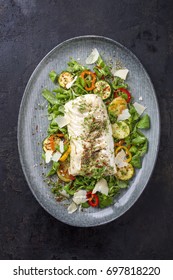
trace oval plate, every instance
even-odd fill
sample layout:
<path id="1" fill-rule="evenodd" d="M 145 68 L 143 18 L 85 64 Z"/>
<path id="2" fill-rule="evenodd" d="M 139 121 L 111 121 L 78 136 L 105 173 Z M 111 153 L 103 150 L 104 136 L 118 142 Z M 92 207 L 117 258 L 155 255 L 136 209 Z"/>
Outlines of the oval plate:
<path id="1" fill-rule="evenodd" d="M 47 54 L 35 69 L 26 87 L 20 107 L 18 123 L 18 145 L 21 163 L 28 184 L 33 194 L 44 209 L 57 219 L 65 223 L 75 226 L 85 227 L 101 225 L 111 221 L 117 218 L 127 211 L 135 202 L 139 197 L 144 189 L 152 173 L 155 163 L 158 151 L 160 130 L 160 122 L 158 105 L 153 86 L 144 68 L 137 58 L 130 51 L 120 44 L 108 38 L 97 36 L 81 36 L 66 41 L 60 44 Z M 129 75 L 127 81 L 130 87 L 132 94 L 137 102 L 142 95 L 143 101 L 139 102 L 147 107 L 146 112 L 151 116 L 151 128 L 144 134 L 148 137 L 149 143 L 149 149 L 143 160 L 142 168 L 138 170 L 128 189 L 122 191 L 120 195 L 116 198 L 113 206 L 103 209 L 87 209 L 83 212 L 78 211 L 72 214 L 68 214 L 66 206 L 61 202 L 57 202 L 44 179 L 45 167 L 41 162 L 42 148 L 42 141 L 46 135 L 48 124 L 46 103 L 41 94 L 43 88 L 53 89 L 53 85 L 48 76 L 49 72 L 54 69 L 58 73 L 65 69 L 71 56 L 77 60 L 80 58 L 80 63 L 85 64 L 85 60 L 93 48 L 97 48 L 99 52 L 106 61 L 112 60 L 120 60 L 129 70 Z"/>

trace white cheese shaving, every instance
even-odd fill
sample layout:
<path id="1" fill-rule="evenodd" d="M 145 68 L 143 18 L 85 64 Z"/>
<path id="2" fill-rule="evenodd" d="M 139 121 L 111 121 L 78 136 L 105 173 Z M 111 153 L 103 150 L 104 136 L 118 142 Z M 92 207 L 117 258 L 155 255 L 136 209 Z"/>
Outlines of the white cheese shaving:
<path id="1" fill-rule="evenodd" d="M 77 78 L 77 76 L 75 76 L 75 78 L 70 82 L 66 84 L 66 88 L 69 89 L 70 89 L 76 80 Z"/>
<path id="2" fill-rule="evenodd" d="M 96 62 L 99 56 L 99 53 L 97 49 L 95 48 L 94 48 L 91 53 L 87 58 L 86 60 L 86 64 L 92 64 Z"/>
<path id="3" fill-rule="evenodd" d="M 112 71 L 111 71 L 113 75 L 120 78 L 124 80 L 126 80 L 127 75 L 129 71 L 128 69 L 120 69 L 115 71 L 113 68 Z"/>
<path id="4" fill-rule="evenodd" d="M 118 115 L 117 121 L 122 121 L 130 118 L 131 115 L 130 114 L 128 109 L 124 109 L 121 113 L 121 114 Z"/>
<path id="5" fill-rule="evenodd" d="M 75 192 L 73 197 L 73 201 L 78 205 L 82 203 L 85 203 L 87 201 L 87 197 L 86 194 L 87 194 L 86 190 L 80 190 L 76 192 Z"/>
<path id="6" fill-rule="evenodd" d="M 74 213 L 77 209 L 78 208 L 76 204 L 73 202 L 72 202 L 67 209 L 69 214 L 70 214 Z"/>
<path id="7" fill-rule="evenodd" d="M 107 181 L 103 178 L 97 182 L 92 192 L 93 194 L 97 192 L 97 191 L 103 194 L 108 195 L 108 189 L 109 191 Z"/>
<path id="8" fill-rule="evenodd" d="M 59 144 L 59 148 L 61 154 L 62 153 L 64 152 L 64 142 L 61 140 Z"/>
<path id="9" fill-rule="evenodd" d="M 61 128 L 67 125 L 67 123 L 68 125 L 70 121 L 69 118 L 65 115 L 63 116 L 58 116 L 54 119 L 57 123 L 59 127 L 60 128 Z"/>
<path id="10" fill-rule="evenodd" d="M 48 163 L 51 161 L 52 157 L 52 151 L 46 151 L 45 154 L 45 162 Z"/>
<path id="11" fill-rule="evenodd" d="M 53 161 L 57 162 L 60 158 L 62 154 L 58 151 L 57 150 L 54 154 L 53 151 L 49 151 L 49 150 L 45 152 L 45 162 L 48 163 L 52 160 Z"/>
<path id="12" fill-rule="evenodd" d="M 127 166 L 128 164 L 126 161 L 126 154 L 123 149 L 116 155 L 115 159 L 115 163 L 119 169 L 120 168 Z"/>
<path id="13" fill-rule="evenodd" d="M 63 189 L 64 190 L 60 190 L 59 193 L 65 197 L 68 198 L 71 196 Z"/>
<path id="14" fill-rule="evenodd" d="M 57 151 L 52 155 L 52 159 L 51 157 L 52 161 L 58 162 L 58 161 L 60 158 L 62 154 L 58 151 Z"/>
<path id="15" fill-rule="evenodd" d="M 146 109 L 146 107 L 136 102 L 132 105 L 134 106 L 136 110 L 139 115 L 143 115 L 142 114 Z"/>

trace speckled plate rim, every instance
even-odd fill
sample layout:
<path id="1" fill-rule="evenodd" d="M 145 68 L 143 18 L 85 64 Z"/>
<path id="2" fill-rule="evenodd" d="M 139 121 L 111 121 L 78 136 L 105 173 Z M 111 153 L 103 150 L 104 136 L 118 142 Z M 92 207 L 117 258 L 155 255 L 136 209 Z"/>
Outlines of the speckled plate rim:
<path id="1" fill-rule="evenodd" d="M 94 35 L 85 35 L 81 36 L 77 36 L 66 40 L 62 42 L 57 45 L 50 51 L 45 55 L 36 67 L 29 79 L 25 88 L 23 96 L 20 105 L 18 117 L 17 134 L 18 148 L 19 156 L 23 172 L 28 185 L 31 191 L 38 202 L 48 213 L 58 220 L 69 225 L 77 227 L 92 227 L 106 224 L 115 220 L 121 216 L 129 210 L 135 203 L 139 198 L 147 185 L 153 173 L 156 163 L 159 149 L 160 141 L 161 128 L 160 121 L 160 111 L 157 96 L 152 82 L 146 70 L 143 65 L 133 52 L 131 51 L 123 45 L 118 42 L 114 40 L 104 36 Z M 76 40 L 80 40 L 81 39 L 97 39 L 109 42 L 116 45 L 120 48 L 123 48 L 126 52 L 130 53 L 131 57 L 138 63 L 145 73 L 146 77 L 148 80 L 152 88 L 154 94 L 155 100 L 157 106 L 158 120 L 158 138 L 156 150 L 155 157 L 153 161 L 153 165 L 149 175 L 145 183 L 136 197 L 131 202 L 126 209 L 119 214 L 112 218 L 95 223 L 91 222 L 90 224 L 86 224 L 78 223 L 74 224 L 71 222 L 65 221 L 62 219 L 60 219 L 50 211 L 42 201 L 38 198 L 33 189 L 27 173 L 24 166 L 24 161 L 21 149 L 20 142 L 20 131 L 22 120 L 21 115 L 22 109 L 25 104 L 25 101 L 27 94 L 29 88 L 33 78 L 37 73 L 44 62 L 56 49 L 61 47 L 66 44 L 70 44 L 72 42 Z"/>

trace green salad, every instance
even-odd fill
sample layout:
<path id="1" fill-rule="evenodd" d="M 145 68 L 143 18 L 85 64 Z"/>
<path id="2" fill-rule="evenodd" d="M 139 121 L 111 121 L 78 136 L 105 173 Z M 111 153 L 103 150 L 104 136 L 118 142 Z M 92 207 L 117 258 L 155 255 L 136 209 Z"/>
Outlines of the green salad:
<path id="1" fill-rule="evenodd" d="M 145 113 L 146 108 L 142 104 L 135 101 L 130 90 L 127 77 L 130 75 L 129 70 L 123 66 L 120 61 L 106 63 L 96 48 L 91 51 L 90 56 L 86 56 L 85 66 L 81 64 L 79 59 L 70 58 L 66 68 L 61 73 L 57 73 L 56 69 L 49 72 L 49 77 L 54 85 L 54 89 L 51 91 L 45 88 L 42 92 L 43 97 L 48 101 L 48 115 L 49 125 L 47 131 L 47 136 L 43 141 L 43 152 L 42 156 L 49 170 L 46 176 L 51 184 L 51 189 L 57 201 L 65 201 L 69 213 L 72 213 L 79 209 L 94 207 L 102 208 L 107 207 L 114 203 L 116 196 L 120 193 L 122 189 L 128 188 L 129 182 L 135 175 L 135 170 L 142 168 L 142 160 L 148 149 L 148 141 L 142 130 L 150 129 L 150 119 L 149 115 Z M 141 102 L 143 97 L 138 97 Z"/>

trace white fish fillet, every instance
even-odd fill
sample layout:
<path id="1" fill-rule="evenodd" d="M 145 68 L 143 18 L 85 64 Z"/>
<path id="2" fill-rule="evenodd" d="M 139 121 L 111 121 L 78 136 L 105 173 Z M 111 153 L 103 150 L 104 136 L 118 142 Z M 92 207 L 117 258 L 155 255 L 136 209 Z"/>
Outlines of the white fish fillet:
<path id="1" fill-rule="evenodd" d="M 95 94 L 86 94 L 86 95 L 75 98 L 77 99 L 72 100 L 65 104 L 65 110 L 66 114 L 70 120 L 67 126 L 70 139 L 71 151 L 70 158 L 70 162 L 69 173 L 73 175 L 83 175 L 92 176 L 94 169 L 103 167 L 105 168 L 104 175 L 112 175 L 116 173 L 116 168 L 114 160 L 114 144 L 112 134 L 112 130 L 108 116 L 106 108 L 101 98 Z"/>

